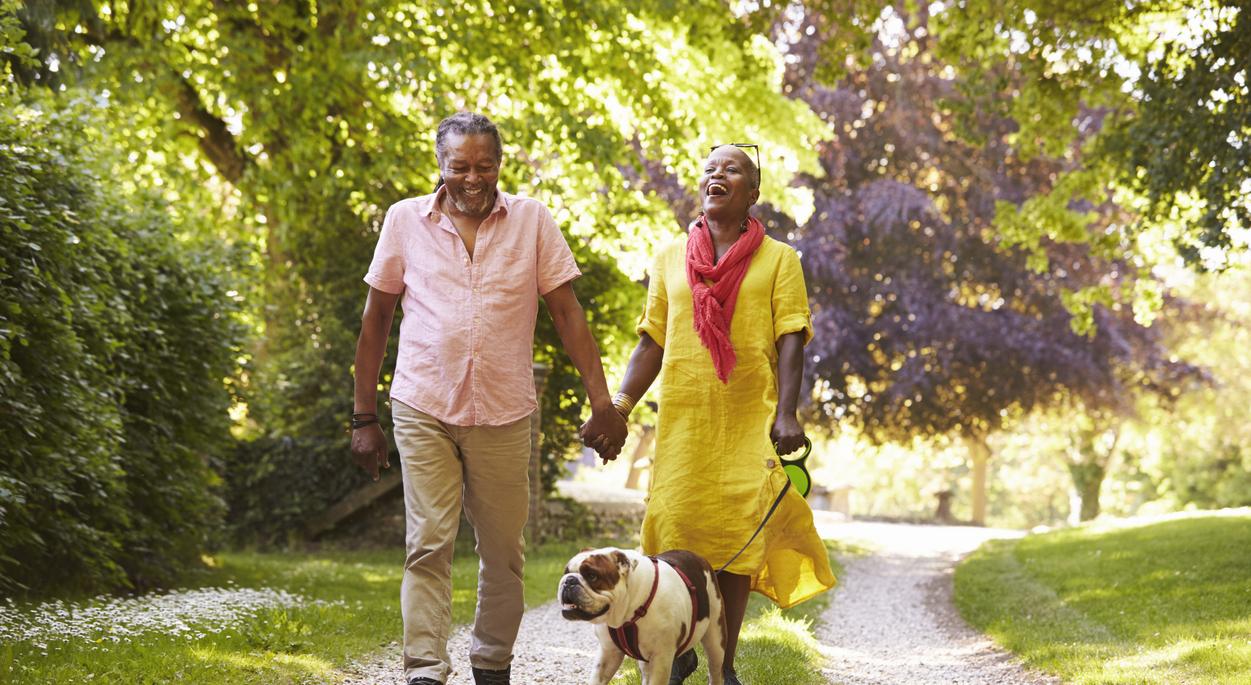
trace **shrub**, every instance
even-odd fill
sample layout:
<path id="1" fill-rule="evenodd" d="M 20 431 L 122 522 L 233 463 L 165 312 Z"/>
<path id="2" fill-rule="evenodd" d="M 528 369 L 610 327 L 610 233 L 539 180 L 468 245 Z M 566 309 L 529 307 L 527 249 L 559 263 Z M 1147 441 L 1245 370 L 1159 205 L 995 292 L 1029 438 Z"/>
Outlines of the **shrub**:
<path id="1" fill-rule="evenodd" d="M 94 119 L 85 105 L 41 106 L 0 91 L 0 328 L 0 546 L 0 592 L 146 587 L 166 583 L 196 559 L 221 517 L 221 504 L 212 491 L 216 478 L 207 462 L 228 438 L 230 395 L 223 380 L 235 371 L 242 333 L 228 289 L 222 255 L 179 240 L 164 207 L 150 197 L 127 197 L 105 177 L 107 168 L 88 132 Z"/>

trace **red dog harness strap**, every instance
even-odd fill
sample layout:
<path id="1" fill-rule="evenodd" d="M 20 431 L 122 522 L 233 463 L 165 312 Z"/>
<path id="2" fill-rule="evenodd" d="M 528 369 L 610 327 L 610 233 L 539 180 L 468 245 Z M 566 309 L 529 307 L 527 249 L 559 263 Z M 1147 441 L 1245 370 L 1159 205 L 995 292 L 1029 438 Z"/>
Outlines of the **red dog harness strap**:
<path id="1" fill-rule="evenodd" d="M 652 588 L 647 599 L 636 611 L 631 619 L 617 628 L 609 628 L 610 637 L 615 645 L 628 656 L 640 661 L 647 661 L 642 656 L 638 644 L 638 638 L 637 621 L 645 616 L 655 596 L 658 587 L 659 575 L 659 561 L 654 557 L 649 557 L 653 561 L 654 569 L 654 576 Z"/>
<path id="2" fill-rule="evenodd" d="M 645 616 L 657 592 L 660 571 L 658 559 L 654 557 L 649 557 L 653 562 L 655 572 L 652 587 L 647 599 L 636 611 L 630 620 L 616 628 L 608 628 L 610 637 L 617 648 L 630 657 L 639 661 L 648 661 L 642 655 L 639 646 L 637 621 Z M 686 586 L 690 595 L 692 610 L 692 619 L 686 636 L 676 654 L 683 654 L 689 646 L 694 636 L 698 607 L 696 587 L 684 573 L 675 566 L 671 566 L 678 574 Z"/>
<path id="3" fill-rule="evenodd" d="M 676 655 L 680 655 L 684 653 L 690 645 L 694 635 L 698 612 L 697 590 L 694 584 L 677 565 L 671 567 L 676 571 L 683 581 L 686 586 L 690 596 L 692 611 L 691 620 L 687 634 L 681 645 L 675 653 Z"/>

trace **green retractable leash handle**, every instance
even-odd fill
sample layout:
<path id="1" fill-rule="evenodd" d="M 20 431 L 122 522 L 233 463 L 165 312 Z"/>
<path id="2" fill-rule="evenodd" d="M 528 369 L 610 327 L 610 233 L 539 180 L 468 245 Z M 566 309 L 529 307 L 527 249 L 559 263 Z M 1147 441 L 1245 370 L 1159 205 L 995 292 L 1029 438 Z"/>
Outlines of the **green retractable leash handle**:
<path id="1" fill-rule="evenodd" d="M 805 436 L 804 441 L 805 446 L 801 455 L 793 459 L 781 457 L 782 466 L 793 486 L 805 499 L 811 490 L 812 480 L 806 465 L 806 461 L 812 450 L 812 441 Z"/>

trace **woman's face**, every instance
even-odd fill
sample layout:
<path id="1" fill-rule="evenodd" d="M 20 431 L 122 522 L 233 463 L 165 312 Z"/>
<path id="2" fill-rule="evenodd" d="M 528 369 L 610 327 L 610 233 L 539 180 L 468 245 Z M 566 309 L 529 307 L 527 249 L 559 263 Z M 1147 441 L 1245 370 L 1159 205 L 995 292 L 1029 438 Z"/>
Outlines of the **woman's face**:
<path id="1" fill-rule="evenodd" d="M 725 145 L 715 149 L 705 161 L 699 187 L 703 210 L 708 215 L 731 217 L 746 216 L 749 207 L 757 202 L 759 194 L 751 160 L 744 151 L 735 146 Z"/>

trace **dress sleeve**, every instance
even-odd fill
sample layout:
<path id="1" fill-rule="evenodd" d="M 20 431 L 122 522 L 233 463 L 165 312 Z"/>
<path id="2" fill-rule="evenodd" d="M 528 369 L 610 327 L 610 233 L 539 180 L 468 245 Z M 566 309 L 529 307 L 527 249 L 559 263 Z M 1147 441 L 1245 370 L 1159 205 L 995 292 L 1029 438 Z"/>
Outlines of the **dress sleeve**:
<path id="1" fill-rule="evenodd" d="M 813 330 L 804 277 L 799 256 L 793 249 L 787 246 L 778 269 L 773 289 L 772 304 L 775 341 L 787 334 L 804 330 L 804 345 L 810 342 L 813 336 Z"/>
<path id="2" fill-rule="evenodd" d="M 645 333 L 662 348 L 666 345 L 666 338 L 668 305 L 664 274 L 665 258 L 666 250 L 661 249 L 658 253 L 649 271 L 650 277 L 646 302 L 644 311 L 636 327 L 636 332 L 640 335 Z"/>
<path id="3" fill-rule="evenodd" d="M 560 286 L 581 276 L 572 252 L 568 244 L 547 207 L 540 207 L 539 218 L 537 253 L 537 279 L 538 292 L 540 296 L 546 295 Z"/>
<path id="4" fill-rule="evenodd" d="M 398 294 L 404 291 L 404 275 L 405 269 L 403 240 L 397 225 L 398 205 L 392 205 L 387 211 L 368 272 L 363 280 L 375 289 L 391 294 Z"/>

